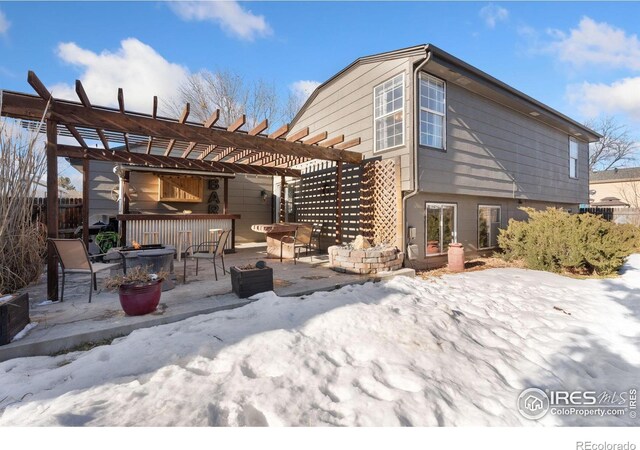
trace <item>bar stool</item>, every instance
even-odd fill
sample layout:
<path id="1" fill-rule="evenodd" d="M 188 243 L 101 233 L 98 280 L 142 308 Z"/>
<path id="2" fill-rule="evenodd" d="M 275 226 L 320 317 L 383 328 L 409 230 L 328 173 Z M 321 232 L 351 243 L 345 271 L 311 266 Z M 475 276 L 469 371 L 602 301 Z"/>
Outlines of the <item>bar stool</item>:
<path id="1" fill-rule="evenodd" d="M 142 243 L 144 245 L 149 244 L 149 238 L 151 237 L 153 242 L 150 243 L 153 244 L 159 244 L 159 232 L 157 231 L 151 231 L 147 232 L 143 232 L 143 236 Z"/>
<path id="2" fill-rule="evenodd" d="M 193 247 L 192 230 L 188 229 L 184 229 L 186 230 L 181 230 L 177 231 L 177 260 L 181 262 L 181 256 L 184 242 L 186 238 L 187 244 L 187 249 L 189 250 L 189 254 L 193 256 L 193 249 L 190 247 Z"/>

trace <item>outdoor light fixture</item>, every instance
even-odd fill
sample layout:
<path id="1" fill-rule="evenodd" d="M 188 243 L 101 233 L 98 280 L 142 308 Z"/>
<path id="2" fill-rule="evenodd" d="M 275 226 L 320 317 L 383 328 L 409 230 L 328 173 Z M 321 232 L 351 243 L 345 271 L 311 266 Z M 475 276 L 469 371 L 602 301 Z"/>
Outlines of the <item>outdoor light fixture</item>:
<path id="1" fill-rule="evenodd" d="M 266 190 L 261 190 L 260 195 L 261 198 L 263 202 L 266 202 L 267 197 L 267 193 Z"/>

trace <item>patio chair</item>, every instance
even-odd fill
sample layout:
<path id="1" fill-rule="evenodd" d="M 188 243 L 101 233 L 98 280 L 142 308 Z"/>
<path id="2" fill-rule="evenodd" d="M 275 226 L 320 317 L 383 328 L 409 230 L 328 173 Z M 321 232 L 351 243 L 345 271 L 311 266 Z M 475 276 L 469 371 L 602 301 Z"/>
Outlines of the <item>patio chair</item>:
<path id="1" fill-rule="evenodd" d="M 217 241 L 208 241 L 189 247 L 185 250 L 184 265 L 184 282 L 186 285 L 186 267 L 188 258 L 194 258 L 196 261 L 196 276 L 198 275 L 199 265 L 199 260 L 202 259 L 212 261 L 214 268 L 215 280 L 218 281 L 216 260 L 219 258 L 222 263 L 223 275 L 226 275 L 226 272 L 224 258 L 224 249 L 232 230 L 224 230 Z M 192 254 L 187 255 L 191 250 Z"/>
<path id="2" fill-rule="evenodd" d="M 115 266 L 119 266 L 119 263 L 94 263 L 89 259 L 105 255 L 104 254 L 90 255 L 89 254 L 84 243 L 81 239 L 47 239 L 52 243 L 62 269 L 62 282 L 60 300 L 62 303 L 64 297 L 65 277 L 66 273 L 82 273 L 90 275 L 93 286 L 90 290 L 89 299 L 89 303 L 91 303 L 93 290 L 97 290 L 97 273 L 101 271 L 109 269 Z"/>
<path id="3" fill-rule="evenodd" d="M 309 226 L 307 225 L 303 226 L 298 226 L 292 236 L 285 236 L 281 238 L 281 245 L 280 260 L 282 263 L 283 248 L 284 244 L 293 245 L 294 249 L 294 264 L 298 264 L 295 261 L 299 258 L 301 249 L 305 249 L 305 254 L 307 257 L 313 245 L 313 241 L 315 238 L 319 248 L 319 228 L 314 225 Z M 313 259 L 313 254 L 310 258 Z"/>

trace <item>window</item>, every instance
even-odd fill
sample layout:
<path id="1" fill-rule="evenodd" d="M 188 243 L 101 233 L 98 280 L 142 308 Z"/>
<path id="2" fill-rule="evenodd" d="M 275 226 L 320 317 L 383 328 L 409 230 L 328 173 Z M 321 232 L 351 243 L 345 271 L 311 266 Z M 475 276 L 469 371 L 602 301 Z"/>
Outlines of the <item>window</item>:
<path id="1" fill-rule="evenodd" d="M 457 235 L 456 228 L 456 220 L 457 212 L 455 204 L 426 203 L 426 248 L 425 253 L 427 256 L 443 254 L 447 252 L 449 243 L 456 242 Z"/>
<path id="2" fill-rule="evenodd" d="M 445 85 L 444 81 L 438 79 L 426 74 L 421 73 L 420 78 L 420 145 L 444 149 L 445 147 Z"/>
<path id="3" fill-rule="evenodd" d="M 501 210 L 500 206 L 493 206 L 479 205 L 478 210 L 478 249 L 492 248 L 497 247 L 498 243 L 497 241 L 498 231 L 501 224 Z"/>
<path id="4" fill-rule="evenodd" d="M 399 146 L 404 144 L 404 72 L 374 88 L 374 121 L 375 151 L 379 151 Z"/>
<path id="5" fill-rule="evenodd" d="M 575 139 L 571 138 L 569 140 L 569 174 L 570 178 L 578 178 L 578 173 L 577 171 L 578 167 L 578 143 Z"/>

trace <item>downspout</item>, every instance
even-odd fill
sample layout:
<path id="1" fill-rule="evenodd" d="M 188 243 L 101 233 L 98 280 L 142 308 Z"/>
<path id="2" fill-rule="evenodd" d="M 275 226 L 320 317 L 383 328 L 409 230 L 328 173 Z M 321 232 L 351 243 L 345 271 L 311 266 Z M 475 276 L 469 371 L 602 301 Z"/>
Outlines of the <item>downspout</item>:
<path id="1" fill-rule="evenodd" d="M 405 255 L 408 254 L 408 249 L 407 208 L 407 200 L 416 195 L 419 191 L 418 155 L 419 143 L 419 73 L 424 66 L 431 60 L 431 53 L 428 49 L 428 46 L 425 46 L 426 57 L 414 70 L 413 75 L 414 93 L 413 98 L 414 102 L 413 121 L 413 150 L 412 154 L 413 172 L 413 190 L 403 197 L 403 222 L 402 247 L 405 251 Z"/>

